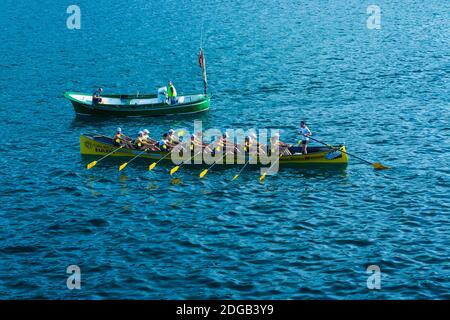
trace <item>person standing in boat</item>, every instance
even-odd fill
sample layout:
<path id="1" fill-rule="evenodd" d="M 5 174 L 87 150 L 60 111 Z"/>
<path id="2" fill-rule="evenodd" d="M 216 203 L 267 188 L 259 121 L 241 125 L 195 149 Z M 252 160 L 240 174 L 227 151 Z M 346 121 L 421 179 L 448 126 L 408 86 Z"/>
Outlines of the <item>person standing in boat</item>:
<path id="1" fill-rule="evenodd" d="M 101 87 L 97 89 L 93 94 L 92 99 L 92 103 L 93 105 L 97 105 L 101 103 L 102 103 L 102 98 L 100 96 L 103 91 L 103 90 Z"/>
<path id="2" fill-rule="evenodd" d="M 175 87 L 172 82 L 173 81 L 168 81 L 168 95 L 169 103 L 172 104 L 176 104 L 177 102 L 177 92 Z"/>
<path id="3" fill-rule="evenodd" d="M 307 147 L 309 140 L 309 136 L 313 135 L 312 134 L 310 130 L 306 125 L 305 121 L 301 121 L 300 126 L 299 133 L 301 136 L 302 153 L 305 154 L 307 154 Z"/>
<path id="4" fill-rule="evenodd" d="M 117 128 L 116 134 L 113 139 L 113 142 L 115 146 L 123 146 L 128 148 L 132 148 L 131 139 L 131 138 L 127 136 L 122 133 L 122 129 L 120 128 L 121 127 Z"/>

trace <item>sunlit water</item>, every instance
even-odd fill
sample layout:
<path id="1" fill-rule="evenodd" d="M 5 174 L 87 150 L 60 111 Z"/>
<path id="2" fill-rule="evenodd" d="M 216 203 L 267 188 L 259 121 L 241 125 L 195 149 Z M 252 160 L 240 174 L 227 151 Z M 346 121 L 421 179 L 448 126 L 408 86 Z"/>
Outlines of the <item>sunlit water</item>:
<path id="1" fill-rule="evenodd" d="M 376 1 L 382 10 L 381 30 L 369 30 L 366 25 L 368 1 L 268 1 L 265 5 L 246 1 L 78 1 L 82 14 L 81 30 L 66 29 L 67 3 L 3 0 L 0 5 L 0 84 L 2 136 L 1 151 L 0 298 L 190 298 L 313 299 L 450 298 L 449 235 L 450 218 L 449 41 L 449 1 Z M 345 142 L 349 152 L 393 166 L 392 170 L 379 172 L 353 158 L 346 170 L 285 169 L 260 184 L 258 170 L 244 170 L 236 184 L 228 182 L 239 169 L 234 167 L 213 169 L 203 181 L 198 179 L 199 168 L 182 168 L 173 182 L 168 175 L 169 166 L 158 166 L 154 172 L 146 172 L 148 161 L 135 161 L 119 174 L 116 170 L 121 161 L 104 161 L 88 172 L 79 153 L 79 134 L 93 130 L 110 135 L 118 125 L 131 135 L 146 127 L 156 136 L 173 127 L 192 128 L 194 119 L 203 120 L 203 128 L 280 128 L 283 140 L 296 142 L 295 129 L 300 119 L 306 119 L 317 138 L 332 143 Z M 153 92 L 171 78 L 181 92 L 202 91 L 200 70 L 196 62 L 202 26 L 212 104 L 207 114 L 184 117 L 110 119 L 76 118 L 69 102 L 61 98 L 65 90 L 91 91 L 101 84 L 109 92 Z M 81 290 L 66 289 L 66 267 L 77 264 L 81 269 Z M 381 290 L 368 290 L 366 267 L 377 264 L 382 271 Z"/>

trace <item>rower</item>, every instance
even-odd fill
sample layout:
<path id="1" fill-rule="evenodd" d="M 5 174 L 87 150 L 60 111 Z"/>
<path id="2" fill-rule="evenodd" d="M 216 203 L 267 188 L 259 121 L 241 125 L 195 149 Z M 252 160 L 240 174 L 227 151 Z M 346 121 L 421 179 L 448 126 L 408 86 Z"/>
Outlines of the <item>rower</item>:
<path id="1" fill-rule="evenodd" d="M 159 150 L 158 146 L 157 148 L 158 143 L 157 141 L 151 138 L 150 138 L 149 134 L 149 130 L 148 129 L 144 129 L 143 132 L 143 139 L 148 145 L 152 150 Z"/>
<path id="2" fill-rule="evenodd" d="M 102 98 L 100 98 L 100 94 L 104 91 L 103 90 L 101 87 L 99 88 L 93 93 L 92 100 L 92 105 L 96 105 L 102 103 Z"/>
<path id="3" fill-rule="evenodd" d="M 177 93 L 176 89 L 173 84 L 172 81 L 168 81 L 168 93 L 169 103 L 172 104 L 176 104 L 177 102 Z"/>
<path id="4" fill-rule="evenodd" d="M 159 141 L 158 146 L 161 151 L 169 151 L 173 148 L 173 144 L 171 144 L 168 140 L 168 133 L 164 133 L 162 139 Z"/>
<path id="5" fill-rule="evenodd" d="M 251 141 L 249 136 L 246 136 L 244 140 L 244 149 L 245 153 L 249 153 L 250 149 L 250 148 L 252 145 Z"/>
<path id="6" fill-rule="evenodd" d="M 290 146 L 287 144 L 279 140 L 279 136 L 280 135 L 276 134 L 270 138 L 271 146 L 271 153 L 274 153 L 277 147 L 279 150 L 280 154 L 288 156 L 292 154 L 289 149 Z"/>
<path id="7" fill-rule="evenodd" d="M 203 138 L 203 133 L 200 131 L 198 131 L 195 136 L 195 140 L 198 144 L 202 146 L 204 152 L 211 153 L 213 152 L 208 144 L 204 143 Z M 213 146 L 213 144 L 210 145 Z"/>
<path id="8" fill-rule="evenodd" d="M 227 140 L 229 136 L 227 132 L 225 132 L 224 134 L 223 132 L 221 139 L 219 141 L 219 145 L 225 149 L 226 149 L 227 144 Z"/>
<path id="9" fill-rule="evenodd" d="M 226 132 L 221 135 L 223 136 L 219 136 L 221 137 L 212 143 L 212 144 L 214 147 L 215 151 L 219 152 L 223 149 L 225 149 L 227 143 L 228 133 L 226 133 Z"/>
<path id="10" fill-rule="evenodd" d="M 143 132 L 143 136 L 142 134 L 143 139 L 147 140 L 149 137 L 149 131 L 146 129 L 145 129 L 141 132 Z"/>
<path id="11" fill-rule="evenodd" d="M 302 153 L 305 154 L 307 154 L 307 147 L 309 139 L 308 137 L 312 135 L 311 131 L 310 130 L 306 125 L 305 121 L 301 121 L 300 126 L 299 133 L 301 136 Z"/>
<path id="12" fill-rule="evenodd" d="M 132 148 L 132 144 L 130 143 L 131 139 L 131 138 L 127 136 L 122 133 L 122 129 L 119 127 L 116 132 L 115 136 L 113 138 L 113 142 L 115 146 L 123 146 L 128 148 Z"/>
<path id="13" fill-rule="evenodd" d="M 143 131 L 139 131 L 138 136 L 135 140 L 134 143 L 135 147 L 140 150 L 148 149 L 149 145 L 148 142 L 145 141 L 144 137 L 144 133 Z"/>
<path id="14" fill-rule="evenodd" d="M 148 129 L 144 129 L 143 131 L 144 135 L 143 136 L 145 140 L 151 144 L 157 144 L 157 141 L 153 139 L 149 136 L 149 131 Z"/>
<path id="15" fill-rule="evenodd" d="M 203 133 L 200 131 L 198 131 L 195 135 L 195 140 L 204 147 L 205 147 L 208 145 L 203 142 Z"/>
<path id="16" fill-rule="evenodd" d="M 198 146 L 202 148 L 203 147 L 202 143 L 197 140 L 195 135 L 193 133 L 190 138 L 190 150 L 192 151 L 194 150 L 196 146 Z"/>
<path id="17" fill-rule="evenodd" d="M 175 131 L 172 129 L 170 129 L 168 133 L 168 142 L 172 144 L 178 144 L 179 142 L 179 140 L 178 142 L 174 135 Z"/>
<path id="18" fill-rule="evenodd" d="M 248 136 L 249 140 L 249 147 L 253 145 L 256 145 L 256 149 L 258 154 L 265 155 L 266 153 L 264 150 L 264 145 L 260 143 L 257 141 L 257 137 L 255 133 L 252 133 Z"/>

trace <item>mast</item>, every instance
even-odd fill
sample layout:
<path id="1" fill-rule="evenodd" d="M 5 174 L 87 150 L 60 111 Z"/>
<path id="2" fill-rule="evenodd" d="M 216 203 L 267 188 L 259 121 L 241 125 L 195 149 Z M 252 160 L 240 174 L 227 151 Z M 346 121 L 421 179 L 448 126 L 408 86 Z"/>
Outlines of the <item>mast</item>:
<path id="1" fill-rule="evenodd" d="M 206 97 L 207 93 L 207 83 L 206 66 L 206 62 L 204 53 L 203 48 L 203 20 L 202 18 L 201 29 L 200 46 L 200 50 L 198 58 L 199 62 L 199 64 L 202 70 L 202 74 L 204 89 L 204 94 Z"/>
<path id="2" fill-rule="evenodd" d="M 204 89 L 204 94 L 207 95 L 207 81 L 206 68 L 206 64 L 204 52 L 202 47 L 200 47 L 200 50 L 198 58 L 199 62 L 199 64 L 202 70 L 202 74 Z"/>

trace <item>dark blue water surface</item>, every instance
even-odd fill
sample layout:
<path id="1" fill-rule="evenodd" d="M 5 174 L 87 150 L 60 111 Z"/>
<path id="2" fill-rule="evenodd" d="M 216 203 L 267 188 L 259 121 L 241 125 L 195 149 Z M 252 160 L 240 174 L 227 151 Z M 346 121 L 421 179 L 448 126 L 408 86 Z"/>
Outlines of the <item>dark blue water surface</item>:
<path id="1" fill-rule="evenodd" d="M 77 1 L 82 13 L 81 30 L 66 29 L 68 1 L 0 1 L 0 86 L 2 137 L 1 149 L 0 288 L 0 298 L 143 298 L 147 299 L 188 298 L 313 299 L 450 298 L 450 200 L 449 57 L 450 5 L 448 1 L 257 1 Z M 155 136 L 171 128 L 192 128 L 195 119 L 202 120 L 204 128 L 280 128 L 283 140 L 296 142 L 295 129 L 300 119 L 306 119 L 317 138 L 332 143 L 345 142 L 349 151 L 394 167 L 390 171 L 377 171 L 353 158 L 346 170 L 284 169 L 260 185 L 258 170 L 246 170 L 235 184 L 227 184 L 239 168 L 212 169 L 204 180 L 198 180 L 199 168 L 182 168 L 178 175 L 181 183 L 173 183 L 168 174 L 169 166 L 158 166 L 153 173 L 146 170 L 149 161 L 135 161 L 120 173 L 116 170 L 120 162 L 106 160 L 88 172 L 79 153 L 79 135 L 92 130 L 111 135 L 118 125 L 131 134 L 148 127 Z M 153 92 L 171 78 L 180 92 L 198 92 L 203 89 L 197 59 L 202 27 L 212 102 L 210 111 L 202 115 L 149 118 L 77 118 L 62 93 L 68 90 L 92 92 L 96 86 L 104 86 L 107 92 Z M 368 4 L 381 6 L 381 30 L 370 30 L 366 26 Z M 81 267 L 81 290 L 68 290 L 66 269 L 70 264 Z M 368 290 L 366 267 L 378 264 L 382 273 L 380 290 Z"/>

